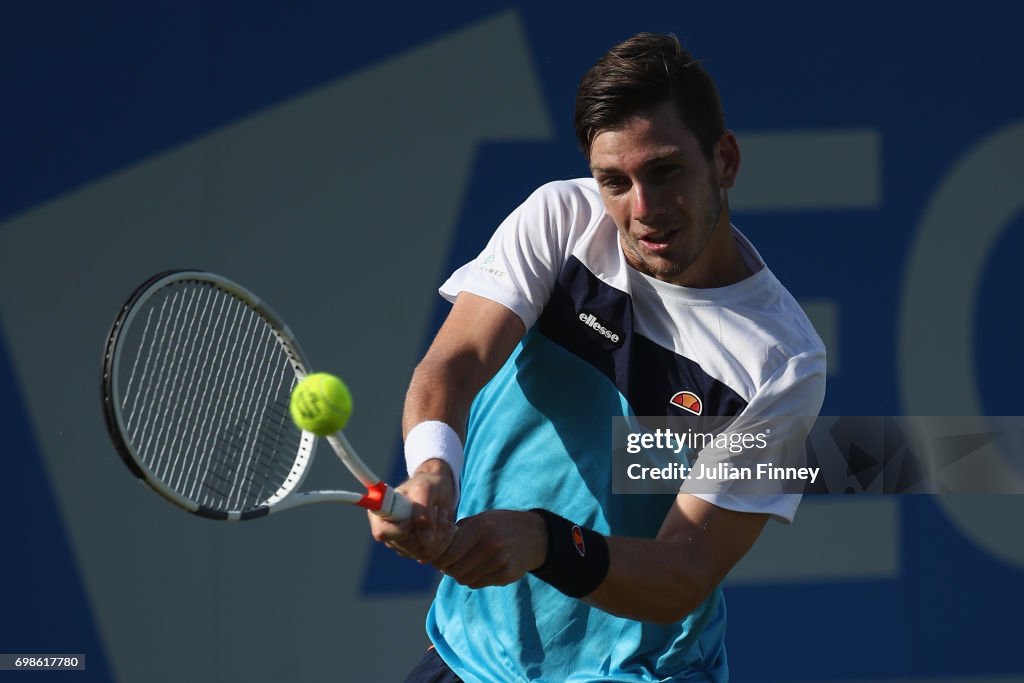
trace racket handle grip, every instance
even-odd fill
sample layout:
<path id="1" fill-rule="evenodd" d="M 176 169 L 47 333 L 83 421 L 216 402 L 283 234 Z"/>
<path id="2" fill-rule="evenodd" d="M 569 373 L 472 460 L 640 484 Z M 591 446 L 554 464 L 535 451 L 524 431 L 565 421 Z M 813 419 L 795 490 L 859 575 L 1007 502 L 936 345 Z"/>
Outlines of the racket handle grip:
<path id="1" fill-rule="evenodd" d="M 412 504 L 406 497 L 389 486 L 387 486 L 382 499 L 380 509 L 373 512 L 382 518 L 397 522 L 403 521 L 411 517 L 412 511 Z"/>

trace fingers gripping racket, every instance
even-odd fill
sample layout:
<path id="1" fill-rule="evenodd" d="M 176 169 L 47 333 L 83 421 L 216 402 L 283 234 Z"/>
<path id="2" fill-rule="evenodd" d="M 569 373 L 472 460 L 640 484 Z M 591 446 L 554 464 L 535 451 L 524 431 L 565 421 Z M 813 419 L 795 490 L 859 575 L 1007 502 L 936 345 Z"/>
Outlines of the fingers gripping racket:
<path id="1" fill-rule="evenodd" d="M 310 503 L 327 502 L 355 504 L 393 521 L 410 517 L 410 502 L 377 477 L 357 455 L 341 430 L 325 437 L 343 463 L 366 488 L 365 494 L 342 491 L 297 492 L 312 464 L 316 436 L 294 425 L 288 411 L 293 387 L 308 374 L 308 364 L 290 330 L 259 298 L 228 279 L 202 271 L 174 271 L 159 274 L 138 287 L 123 307 L 113 325 L 105 347 L 102 382 L 103 404 L 107 428 L 123 461 L 136 476 L 172 502 L 193 513 L 219 520 L 246 520 Z"/>

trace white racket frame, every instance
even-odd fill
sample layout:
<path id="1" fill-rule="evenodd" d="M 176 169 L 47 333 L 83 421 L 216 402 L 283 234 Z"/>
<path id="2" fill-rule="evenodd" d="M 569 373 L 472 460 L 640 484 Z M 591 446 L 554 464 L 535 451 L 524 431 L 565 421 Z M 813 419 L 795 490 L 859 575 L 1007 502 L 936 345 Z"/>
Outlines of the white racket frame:
<path id="1" fill-rule="evenodd" d="M 121 346 L 117 343 L 122 330 L 129 328 L 140 308 L 138 304 L 146 300 L 155 292 L 178 281 L 195 280 L 208 283 L 229 293 L 254 310 L 270 327 L 287 356 L 298 381 L 307 375 L 308 364 L 292 331 L 264 301 L 240 285 L 222 276 L 202 270 L 177 270 L 158 274 L 139 286 L 122 309 L 111 329 L 104 354 L 103 385 L 104 411 L 109 432 L 122 459 L 132 472 L 147 485 L 181 508 L 207 518 L 230 521 L 247 520 L 314 503 L 343 503 L 363 507 L 386 519 L 401 521 L 411 516 L 411 502 L 378 478 L 359 456 L 341 430 L 324 437 L 344 465 L 367 490 L 364 494 L 342 490 L 296 491 L 308 474 L 315 450 L 317 436 L 302 429 L 299 449 L 290 472 L 281 486 L 260 505 L 245 510 L 227 511 L 212 509 L 180 494 L 165 484 L 141 458 L 131 442 L 124 437 L 127 432 L 120 406 L 119 385 Z"/>

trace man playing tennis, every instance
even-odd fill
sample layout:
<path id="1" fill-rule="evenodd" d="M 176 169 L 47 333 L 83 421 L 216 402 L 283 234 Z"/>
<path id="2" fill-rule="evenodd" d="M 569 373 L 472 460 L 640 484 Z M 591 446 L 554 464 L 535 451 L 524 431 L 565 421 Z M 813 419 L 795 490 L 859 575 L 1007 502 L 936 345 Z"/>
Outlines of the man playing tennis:
<path id="1" fill-rule="evenodd" d="M 639 34 L 612 49 L 586 73 L 577 92 L 575 128 L 594 177 L 543 185 L 501 224 L 479 257 L 457 270 L 440 289 L 455 305 L 411 380 L 403 420 L 411 479 L 398 488 L 422 507 L 412 521 L 396 524 L 370 516 L 373 536 L 401 554 L 431 563 L 445 572 L 426 622 L 433 647 L 406 680 L 505 683 L 512 681 L 722 681 L 729 677 L 724 647 L 725 610 L 719 583 L 753 544 L 770 517 L 791 521 L 800 497 L 683 490 L 673 497 L 612 495 L 611 415 L 814 416 L 822 406 L 825 380 L 825 349 L 802 311 L 730 220 L 728 193 L 739 172 L 740 154 L 735 136 L 725 128 L 716 86 L 673 36 Z M 800 444 L 806 433 L 797 428 L 784 437 Z"/>

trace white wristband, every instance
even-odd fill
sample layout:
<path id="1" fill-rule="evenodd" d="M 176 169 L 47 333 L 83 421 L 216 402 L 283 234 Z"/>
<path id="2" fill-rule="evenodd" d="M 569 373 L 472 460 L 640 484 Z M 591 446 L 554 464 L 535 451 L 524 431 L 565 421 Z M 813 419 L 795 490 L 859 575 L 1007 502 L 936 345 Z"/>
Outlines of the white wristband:
<path id="1" fill-rule="evenodd" d="M 458 435 L 450 425 L 440 421 L 424 421 L 411 428 L 405 439 L 404 449 L 408 475 L 412 476 L 420 465 L 431 459 L 439 459 L 447 463 L 451 471 L 454 485 L 454 502 L 458 503 L 460 492 L 460 482 L 464 459 L 463 445 Z"/>

